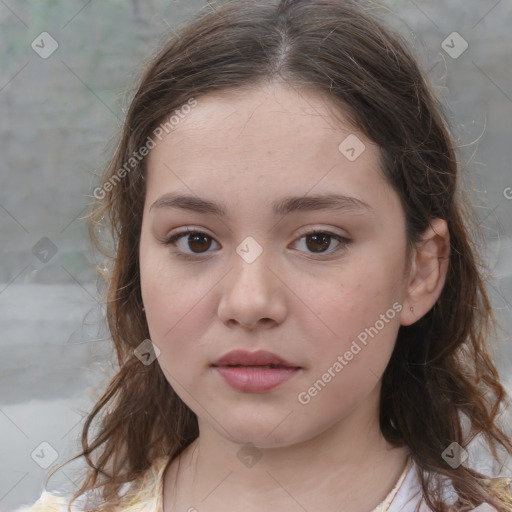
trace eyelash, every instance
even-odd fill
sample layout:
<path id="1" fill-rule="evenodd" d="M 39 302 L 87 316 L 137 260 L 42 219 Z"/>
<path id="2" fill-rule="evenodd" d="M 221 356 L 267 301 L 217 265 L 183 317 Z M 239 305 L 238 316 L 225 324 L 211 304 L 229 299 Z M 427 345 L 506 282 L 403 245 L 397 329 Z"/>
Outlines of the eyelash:
<path id="1" fill-rule="evenodd" d="M 299 240 L 308 236 L 318 234 L 323 234 L 335 239 L 339 244 L 335 249 L 329 252 L 309 253 L 312 254 L 322 255 L 326 254 L 330 255 L 346 248 L 352 240 L 335 233 L 325 230 L 316 230 L 313 230 L 302 232 L 297 240 Z M 175 245 L 178 240 L 188 235 L 194 234 L 203 235 L 213 240 L 213 237 L 199 230 L 191 229 L 187 228 L 186 230 L 176 233 L 168 238 L 163 242 L 165 246 Z M 208 251 L 204 253 L 192 253 L 174 252 L 174 255 L 185 260 L 201 259 L 203 254 L 207 254 Z"/>

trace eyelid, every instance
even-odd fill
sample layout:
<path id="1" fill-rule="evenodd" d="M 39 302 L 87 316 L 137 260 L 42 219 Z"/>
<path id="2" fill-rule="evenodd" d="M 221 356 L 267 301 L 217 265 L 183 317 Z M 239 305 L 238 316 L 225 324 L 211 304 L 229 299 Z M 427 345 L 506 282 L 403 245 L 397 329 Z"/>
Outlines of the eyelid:
<path id="1" fill-rule="evenodd" d="M 308 254 L 320 256 L 328 256 L 336 253 L 349 244 L 352 240 L 347 236 L 335 232 L 329 228 L 324 228 L 317 226 L 307 226 L 299 229 L 299 232 L 295 235 L 294 242 L 298 241 L 306 236 L 319 233 L 325 234 L 335 239 L 339 245 L 334 249 L 326 252 L 312 253 Z M 214 236 L 208 233 L 204 228 L 197 226 L 187 226 L 167 236 L 161 241 L 164 245 L 175 245 L 177 240 L 180 240 L 184 235 L 197 233 L 206 235 L 216 243 L 220 245 L 216 240 Z M 188 253 L 180 251 L 174 251 L 173 254 L 184 259 L 191 259 L 198 260 L 203 259 L 212 251 L 207 251 L 204 253 Z"/>
<path id="2" fill-rule="evenodd" d="M 162 239 L 160 241 L 166 246 L 176 245 L 177 241 L 184 237 L 185 235 L 189 234 L 198 233 L 203 234 L 207 236 L 213 240 L 218 244 L 218 243 L 213 236 L 206 232 L 206 230 L 197 226 L 187 226 L 171 234 L 166 236 Z M 204 260 L 210 251 L 208 251 L 205 253 L 188 253 L 177 250 L 172 252 L 173 255 L 184 260 L 188 260 L 199 261 Z"/>
<path id="3" fill-rule="evenodd" d="M 171 234 L 169 234 L 164 237 L 166 240 L 174 236 L 181 234 L 190 233 L 194 233 L 199 232 L 205 234 L 214 239 L 215 237 L 212 235 L 203 227 L 191 225 L 190 225 L 180 228 L 176 231 Z"/>
<path id="4" fill-rule="evenodd" d="M 305 226 L 300 228 L 296 235 L 296 238 L 299 237 L 320 232 L 323 233 L 341 237 L 341 238 L 350 239 L 348 235 L 343 234 L 332 231 L 332 229 L 319 226 Z M 198 226 L 190 225 L 192 226 L 187 226 L 171 234 L 165 236 L 161 241 L 165 242 L 174 237 L 182 234 L 189 233 L 194 233 L 199 232 L 206 235 L 215 240 L 215 237 L 209 233 L 205 228 Z"/>
<path id="5" fill-rule="evenodd" d="M 352 240 L 350 237 L 338 233 L 328 228 L 323 228 L 318 226 L 316 227 L 305 227 L 300 230 L 293 243 L 296 243 L 306 236 L 321 233 L 327 235 L 336 241 L 339 244 L 332 249 L 325 252 L 313 253 L 315 252 L 306 252 L 308 258 L 319 261 L 328 261 L 328 259 L 347 249 Z M 299 253 L 304 254 L 304 251 L 298 251 Z"/>
<path id="6" fill-rule="evenodd" d="M 311 227 L 309 226 L 299 228 L 297 235 L 302 236 L 310 234 L 319 232 L 329 234 L 335 236 L 340 236 L 338 237 L 349 239 L 348 235 L 336 232 L 332 228 L 328 227 L 316 226 Z"/>

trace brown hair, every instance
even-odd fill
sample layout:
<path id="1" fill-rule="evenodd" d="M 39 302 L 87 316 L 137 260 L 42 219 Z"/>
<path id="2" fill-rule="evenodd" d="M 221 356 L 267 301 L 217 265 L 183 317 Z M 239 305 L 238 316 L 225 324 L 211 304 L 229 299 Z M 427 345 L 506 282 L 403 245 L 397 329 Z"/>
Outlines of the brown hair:
<path id="1" fill-rule="evenodd" d="M 498 423 L 500 408 L 508 398 L 491 359 L 487 342 L 496 325 L 484 284 L 482 266 L 469 231 L 479 226 L 458 185 L 458 162 L 444 113 L 406 44 L 358 2 L 342 0 L 237 0 L 206 7 L 163 46 L 144 74 L 129 109 L 119 145 L 103 177 L 101 198 L 94 203 L 90 217 L 90 238 L 112 263 L 108 276 L 107 319 L 120 367 L 85 422 L 82 435 L 82 452 L 71 460 L 84 456 L 90 468 L 74 499 L 88 490 L 102 488 L 105 502 L 110 503 L 121 484 L 138 478 L 161 454 L 176 458 L 198 435 L 197 418 L 167 382 L 158 364 L 144 366 L 134 354 L 134 349 L 149 336 L 141 299 L 138 252 L 145 192 L 143 159 L 119 179 L 119 172 L 173 110 L 206 93 L 278 81 L 297 87 L 311 87 L 320 92 L 382 150 L 382 172 L 401 199 L 406 219 L 408 247 L 413 247 L 434 218 L 446 219 L 450 234 L 450 259 L 446 283 L 435 306 L 414 325 L 400 327 L 393 354 L 382 381 L 380 425 L 384 437 L 395 446 L 408 446 L 417 465 L 424 498 L 433 511 L 448 510 L 435 475 L 446 475 L 460 498 L 476 506 L 485 501 L 501 512 L 510 511 L 512 498 L 481 473 L 462 464 L 453 469 L 440 456 L 453 441 L 464 447 L 480 434 L 498 462 L 497 445 L 512 455 L 512 441 Z M 107 224 L 113 244 L 109 253 L 97 228 Z M 88 441 L 94 418 L 105 411 L 95 439 Z M 467 419 L 469 428 L 464 429 L 463 416 Z"/>

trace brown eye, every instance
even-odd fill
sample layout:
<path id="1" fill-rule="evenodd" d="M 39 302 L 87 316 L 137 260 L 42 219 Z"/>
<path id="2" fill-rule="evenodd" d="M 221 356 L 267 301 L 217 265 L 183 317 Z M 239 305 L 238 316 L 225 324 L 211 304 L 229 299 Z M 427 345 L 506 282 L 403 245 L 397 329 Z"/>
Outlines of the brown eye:
<path id="1" fill-rule="evenodd" d="M 197 230 L 193 231 L 189 229 L 183 232 L 175 234 L 165 241 L 165 245 L 170 245 L 175 246 L 178 250 L 172 252 L 177 256 L 186 259 L 192 258 L 196 255 L 207 254 L 212 245 L 212 242 L 216 243 L 212 237 L 205 233 Z M 312 254 L 331 254 L 343 249 L 350 243 L 350 240 L 337 234 L 325 231 L 317 231 L 306 232 L 298 240 L 300 241 L 305 240 L 305 249 L 299 249 Z M 333 238 L 337 244 L 332 250 L 328 250 L 332 246 Z"/>
<path id="2" fill-rule="evenodd" d="M 306 237 L 307 240 L 306 245 L 312 252 L 322 252 L 327 249 L 330 245 L 331 241 L 331 236 L 325 233 L 315 233 Z"/>
<path id="3" fill-rule="evenodd" d="M 193 252 L 203 252 L 209 248 L 211 244 L 211 238 L 204 234 L 198 233 L 188 234 L 188 240 L 186 242 Z"/>
<path id="4" fill-rule="evenodd" d="M 165 241 L 165 245 L 174 245 L 179 249 L 175 254 L 179 256 L 186 257 L 196 254 L 206 253 L 212 244 L 213 238 L 203 232 L 187 230 L 187 231 L 175 234 Z"/>
<path id="5" fill-rule="evenodd" d="M 320 231 L 311 231 L 303 234 L 298 240 L 300 241 L 305 240 L 304 247 L 305 245 L 305 251 L 314 254 L 330 254 L 345 248 L 350 242 L 350 240 L 337 234 L 325 231 Z M 337 243 L 334 249 L 328 250 L 331 247 L 333 238 Z"/>

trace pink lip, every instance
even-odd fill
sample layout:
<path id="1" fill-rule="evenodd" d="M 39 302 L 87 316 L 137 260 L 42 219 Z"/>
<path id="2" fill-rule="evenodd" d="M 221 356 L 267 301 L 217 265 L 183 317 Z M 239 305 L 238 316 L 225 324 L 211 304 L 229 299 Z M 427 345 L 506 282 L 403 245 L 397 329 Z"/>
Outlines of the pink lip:
<path id="1" fill-rule="evenodd" d="M 236 365 L 249 366 L 260 366 L 271 365 L 295 368 L 299 367 L 291 363 L 271 352 L 261 350 L 253 353 L 243 350 L 232 350 L 213 363 L 213 366 L 232 366 Z"/>
<path id="2" fill-rule="evenodd" d="M 295 373 L 299 371 L 299 368 L 281 367 L 272 369 L 268 368 L 254 367 L 238 367 L 222 366 L 215 368 L 218 372 L 230 386 L 240 391 L 249 392 L 262 392 L 270 390 L 278 386 L 292 377 Z"/>
<path id="3" fill-rule="evenodd" d="M 260 351 L 252 353 L 242 350 L 236 350 L 228 353 L 216 361 L 212 366 L 224 379 L 230 386 L 238 390 L 246 392 L 262 392 L 270 390 L 278 386 L 288 380 L 302 368 L 297 366 L 270 352 L 264 351 Z M 273 367 L 267 368 L 264 367 L 270 365 Z"/>

